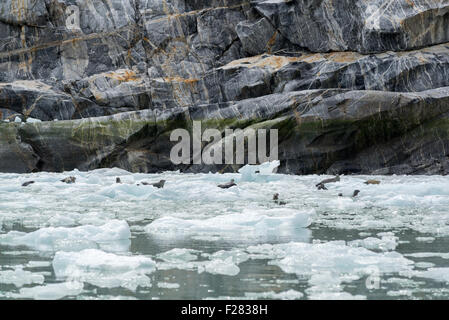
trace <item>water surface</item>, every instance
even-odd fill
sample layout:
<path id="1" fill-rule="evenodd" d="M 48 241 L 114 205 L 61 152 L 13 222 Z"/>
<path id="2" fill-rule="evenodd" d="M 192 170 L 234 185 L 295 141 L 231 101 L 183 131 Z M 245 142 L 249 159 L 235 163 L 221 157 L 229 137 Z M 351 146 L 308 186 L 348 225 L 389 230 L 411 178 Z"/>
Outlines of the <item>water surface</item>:
<path id="1" fill-rule="evenodd" d="M 133 174 L 117 169 L 102 169 L 88 172 L 17 174 L 0 174 L 0 298 L 5 299 L 234 299 L 449 299 L 449 177 L 433 176 L 342 176 L 340 182 L 329 184 L 327 191 L 317 191 L 314 185 L 326 176 L 253 175 L 227 174 Z M 156 182 L 161 179 L 168 181 L 163 189 L 140 185 L 141 181 Z M 239 186 L 224 190 L 215 186 L 234 178 Z M 65 184 L 58 180 L 70 175 L 77 177 L 76 184 Z M 366 179 L 379 179 L 380 185 L 364 185 Z M 275 192 L 286 205 L 277 204 L 271 200 Z M 350 197 L 355 189 L 361 190 L 357 198 Z M 22 188 L 22 183 L 31 180 L 36 183 Z M 115 184 L 116 177 L 120 177 L 123 183 Z"/>

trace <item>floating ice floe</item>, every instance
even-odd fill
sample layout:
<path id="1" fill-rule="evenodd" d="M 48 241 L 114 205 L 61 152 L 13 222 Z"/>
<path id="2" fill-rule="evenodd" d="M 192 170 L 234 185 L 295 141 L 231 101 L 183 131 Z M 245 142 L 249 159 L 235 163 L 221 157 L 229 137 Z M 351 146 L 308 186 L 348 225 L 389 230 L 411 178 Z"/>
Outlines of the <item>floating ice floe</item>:
<path id="1" fill-rule="evenodd" d="M 107 288 L 122 287 L 135 291 L 138 286 L 145 287 L 151 286 L 151 279 L 146 275 L 156 271 L 156 264 L 151 258 L 142 256 L 126 256 L 109 253 L 94 249 L 87 249 L 79 252 L 57 252 L 53 260 L 53 268 L 57 278 L 81 283 L 86 282 L 99 287 Z"/>
<path id="2" fill-rule="evenodd" d="M 416 262 L 415 265 L 416 268 L 426 269 L 434 267 L 435 265 L 434 263 L 426 262 Z"/>
<path id="3" fill-rule="evenodd" d="M 177 289 L 181 286 L 177 283 L 160 282 L 158 282 L 157 285 L 158 288 L 169 289 Z"/>
<path id="4" fill-rule="evenodd" d="M 276 293 L 276 292 L 272 291 L 264 292 L 249 292 L 245 293 L 245 298 L 250 299 L 270 299 L 291 300 L 297 300 L 303 298 L 304 294 L 298 291 L 291 289 L 286 291 Z"/>
<path id="5" fill-rule="evenodd" d="M 231 256 L 223 260 L 221 259 L 216 259 L 209 261 L 205 262 L 200 266 L 199 267 L 198 271 L 201 273 L 203 270 L 211 274 L 215 274 L 232 276 L 236 276 L 240 272 L 240 268 L 237 265 L 233 260 Z"/>
<path id="6" fill-rule="evenodd" d="M 449 259 L 449 253 L 435 252 L 418 252 L 414 253 L 404 254 L 408 257 L 419 258 L 429 258 L 436 257 L 444 259 Z"/>
<path id="7" fill-rule="evenodd" d="M 416 241 L 421 242 L 425 242 L 430 243 L 434 241 L 436 239 L 433 237 L 416 237 Z"/>
<path id="8" fill-rule="evenodd" d="M 247 249 L 252 259 L 270 259 L 269 264 L 278 265 L 285 273 L 294 273 L 301 277 L 308 276 L 311 287 L 306 290 L 310 298 L 317 299 L 359 299 L 364 297 L 351 295 L 343 292 L 343 283 L 350 282 L 367 276 L 404 271 L 411 271 L 414 263 L 396 252 L 376 253 L 364 248 L 347 246 L 344 241 L 333 241 L 325 243 L 290 243 L 273 245 L 268 244 L 252 246 Z"/>
<path id="9" fill-rule="evenodd" d="M 208 260 L 197 261 L 199 251 L 188 249 L 180 249 L 176 248 L 169 251 L 156 255 L 158 259 L 164 260 L 164 262 L 159 262 L 156 267 L 160 270 L 178 269 L 183 270 L 195 270 L 199 273 L 206 272 L 211 274 L 215 274 L 233 276 L 237 275 L 240 271 L 239 264 L 249 259 L 249 255 L 239 249 L 235 249 L 227 251 L 222 250 L 211 254 L 202 253 L 201 256 L 207 258 Z"/>
<path id="10" fill-rule="evenodd" d="M 250 182 L 259 181 L 257 182 L 269 181 L 272 175 L 277 172 L 277 168 L 278 168 L 280 164 L 280 160 L 276 160 L 271 162 L 266 162 L 260 165 L 246 165 L 237 171 L 241 174 L 240 181 L 252 181 Z"/>
<path id="11" fill-rule="evenodd" d="M 350 246 L 357 247 L 362 247 L 373 250 L 388 251 L 395 250 L 398 244 L 398 238 L 392 233 L 382 233 L 380 238 L 369 237 L 364 239 L 353 240 L 348 243 Z"/>
<path id="12" fill-rule="evenodd" d="M 207 298 L 207 300 L 253 300 L 268 299 L 272 300 L 276 299 L 281 300 L 298 300 L 304 297 L 304 293 L 291 289 L 290 290 L 278 292 L 271 291 L 261 292 L 245 292 L 243 297 L 230 297 L 226 296 L 212 297 Z"/>
<path id="13" fill-rule="evenodd" d="M 442 268 L 430 268 L 424 271 L 414 271 L 409 273 L 409 275 L 413 275 L 415 277 L 421 278 L 425 278 L 440 282 L 444 282 L 449 283 L 449 268 L 445 267 L 440 267 Z"/>
<path id="14" fill-rule="evenodd" d="M 83 292 L 82 286 L 74 286 L 73 283 L 55 283 L 41 286 L 36 286 L 28 288 L 21 288 L 18 294 L 11 294 L 11 298 L 29 298 L 39 300 L 56 300 L 61 299 L 68 296 L 77 296 Z"/>
<path id="15" fill-rule="evenodd" d="M 28 271 L 25 271 L 20 267 L 13 270 L 0 270 L 0 284 L 12 284 L 17 287 L 21 287 L 25 285 L 36 284 L 43 284 L 45 279 L 43 275 L 33 273 Z"/>
<path id="16" fill-rule="evenodd" d="M 40 268 L 47 267 L 51 266 L 51 263 L 48 261 L 30 261 L 24 266 L 27 268 Z"/>
<path id="17" fill-rule="evenodd" d="M 71 251 L 77 251 L 88 248 L 96 248 L 98 247 L 108 249 L 112 251 L 126 251 L 129 246 L 131 235 L 127 221 L 113 220 L 101 226 L 86 225 L 72 228 L 60 227 L 55 227 L 43 228 L 33 232 L 28 233 L 13 231 L 6 234 L 0 235 L 0 243 L 14 246 L 23 245 L 43 251 L 56 251 L 60 250 Z"/>
<path id="18" fill-rule="evenodd" d="M 245 210 L 241 213 L 229 214 L 203 219 L 183 219 L 172 217 L 161 217 L 145 227 L 145 231 L 150 234 L 159 237 L 164 235 L 169 237 L 194 236 L 201 236 L 201 239 L 210 241 L 224 239 L 234 240 L 243 239 L 267 239 L 267 237 L 273 237 L 292 236 L 296 234 L 303 238 L 307 239 L 309 234 L 305 231 L 301 230 L 309 226 L 311 221 L 310 216 L 312 209 L 306 212 L 287 208 L 282 208 L 278 209 Z"/>
<path id="19" fill-rule="evenodd" d="M 189 249 L 183 248 L 174 248 L 174 249 L 158 254 L 157 257 L 158 258 L 165 261 L 170 263 L 187 262 L 197 260 L 197 255 L 198 251 L 196 250 Z"/>

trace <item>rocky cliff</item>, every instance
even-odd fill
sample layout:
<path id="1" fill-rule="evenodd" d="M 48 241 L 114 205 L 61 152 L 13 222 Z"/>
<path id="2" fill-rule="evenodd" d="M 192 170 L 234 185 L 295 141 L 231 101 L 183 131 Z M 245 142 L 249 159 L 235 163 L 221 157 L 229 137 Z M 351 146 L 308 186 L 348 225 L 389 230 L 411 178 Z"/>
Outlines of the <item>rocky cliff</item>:
<path id="1" fill-rule="evenodd" d="M 449 173 L 449 0 L 151 0 L 2 0 L 0 4 L 0 154 L 0 172 L 56 171 L 117 166 L 131 171 L 150 172 L 177 169 L 185 171 L 233 171 L 237 166 L 173 165 L 169 158 L 171 146 L 169 133 L 176 128 L 191 129 L 193 120 L 201 120 L 204 128 L 274 128 L 279 130 L 279 147 L 280 171 L 295 174 L 321 173 L 444 174 Z"/>

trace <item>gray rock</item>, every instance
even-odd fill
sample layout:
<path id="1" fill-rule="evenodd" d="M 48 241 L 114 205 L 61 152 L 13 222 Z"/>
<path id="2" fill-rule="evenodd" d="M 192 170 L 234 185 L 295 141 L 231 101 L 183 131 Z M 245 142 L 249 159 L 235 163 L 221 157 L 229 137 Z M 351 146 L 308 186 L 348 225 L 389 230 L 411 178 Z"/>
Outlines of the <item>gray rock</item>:
<path id="1" fill-rule="evenodd" d="M 243 1 L 239 0 L 109 0 L 4 0 L 0 5 L 0 172 L 62 171 L 74 169 L 87 170 L 103 167 L 119 167 L 135 172 L 156 172 L 178 169 L 185 172 L 236 171 L 241 165 L 174 165 L 169 158 L 171 147 L 170 132 L 177 128 L 192 129 L 192 121 L 203 121 L 203 128 L 217 128 L 223 134 L 226 127 L 279 129 L 279 172 L 295 174 L 369 174 L 448 174 L 449 165 L 449 79 L 449 1 L 400 0 L 396 1 L 266 0 Z M 44 122 L 24 123 L 30 117 Z M 79 20 L 79 28 L 70 24 Z M 203 150 L 212 147 L 205 142 Z M 23 123 L 13 123 L 17 117 Z"/>

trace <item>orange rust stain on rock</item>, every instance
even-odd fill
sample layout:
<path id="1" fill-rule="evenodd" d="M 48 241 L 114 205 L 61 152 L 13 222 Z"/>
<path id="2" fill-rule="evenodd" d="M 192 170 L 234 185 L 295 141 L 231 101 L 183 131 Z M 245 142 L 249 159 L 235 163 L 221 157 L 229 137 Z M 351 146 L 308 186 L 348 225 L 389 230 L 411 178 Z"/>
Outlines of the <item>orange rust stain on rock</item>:
<path id="1" fill-rule="evenodd" d="M 300 60 L 309 63 L 311 63 L 320 61 L 324 59 L 323 55 L 321 53 L 317 53 L 315 54 L 310 54 L 304 55 L 300 57 Z"/>
<path id="2" fill-rule="evenodd" d="M 140 80 L 139 79 L 136 74 L 136 73 L 130 70 L 124 70 L 122 71 L 118 71 L 112 72 L 105 74 L 105 77 L 111 78 L 122 82 L 136 81 Z"/>
<path id="3" fill-rule="evenodd" d="M 177 76 L 175 77 L 168 77 L 164 78 L 165 81 L 170 82 L 182 82 L 187 84 L 191 84 L 195 83 L 199 81 L 199 79 L 195 78 L 182 78 Z"/>
<path id="4" fill-rule="evenodd" d="M 336 53 L 331 53 L 325 56 L 327 59 L 335 62 L 346 63 L 357 61 L 360 57 L 360 55 L 354 52 L 334 52 Z"/>
<path id="5" fill-rule="evenodd" d="M 415 7 L 415 5 L 413 1 L 411 0 L 406 0 L 406 1 L 411 7 Z"/>

